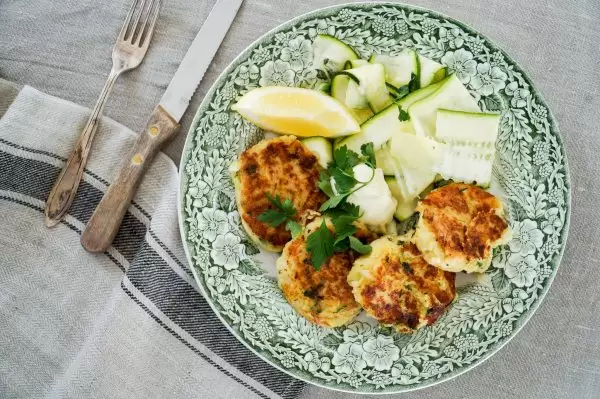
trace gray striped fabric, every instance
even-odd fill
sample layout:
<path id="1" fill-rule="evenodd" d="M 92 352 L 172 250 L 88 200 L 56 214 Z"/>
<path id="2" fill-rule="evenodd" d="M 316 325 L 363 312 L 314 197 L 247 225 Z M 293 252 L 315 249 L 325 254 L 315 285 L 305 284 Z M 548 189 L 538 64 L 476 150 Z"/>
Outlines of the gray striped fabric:
<path id="1" fill-rule="evenodd" d="M 10 106 L 0 108 L 0 261 L 0 397 L 145 397 L 273 397 L 296 398 L 305 385 L 265 363 L 234 338 L 222 324 L 201 295 L 187 267 L 179 237 L 176 212 L 177 172 L 171 160 L 161 154 L 151 168 L 125 218 L 113 246 L 104 254 L 87 254 L 78 243 L 79 235 L 135 136 L 131 131 L 109 119 L 103 120 L 85 176 L 69 214 L 58 228 L 48 229 L 43 225 L 43 202 L 90 111 L 25 86 L 19 93 L 13 85 L 0 81 L 0 98 L 16 97 Z"/>

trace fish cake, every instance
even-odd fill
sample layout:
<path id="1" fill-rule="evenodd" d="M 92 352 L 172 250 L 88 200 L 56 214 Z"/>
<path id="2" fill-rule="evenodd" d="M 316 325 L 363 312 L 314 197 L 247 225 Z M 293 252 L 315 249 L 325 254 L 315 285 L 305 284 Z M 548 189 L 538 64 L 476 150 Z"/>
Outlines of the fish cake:
<path id="1" fill-rule="evenodd" d="M 293 136 L 282 136 L 272 139 L 264 140 L 243 152 L 231 169 L 236 192 L 237 203 L 242 223 L 249 236 L 258 244 L 268 251 L 280 252 L 285 244 L 291 239 L 291 233 L 285 229 L 285 223 L 275 227 L 259 220 L 259 216 L 266 211 L 273 208 L 267 197 L 267 193 L 273 197 L 279 195 L 282 201 L 289 199 L 293 202 L 296 212 L 295 218 L 299 221 L 303 213 L 308 210 L 317 210 L 328 198 L 317 186 L 321 169 L 317 157 L 298 140 Z"/>
<path id="2" fill-rule="evenodd" d="M 427 262 L 444 270 L 455 272 L 484 272 L 491 265 L 492 251 L 495 247 L 507 243 L 511 237 L 510 229 L 504 215 L 503 207 L 499 199 L 477 186 L 458 183 L 453 183 L 430 192 L 417 206 L 416 210 L 421 214 L 415 230 L 414 242 Z"/>
<path id="3" fill-rule="evenodd" d="M 411 333 L 424 326 L 434 323 L 444 312 L 446 308 L 455 299 L 455 274 L 441 270 L 427 263 L 418 249 L 410 240 L 410 236 L 385 236 L 371 242 L 372 252 L 357 259 L 348 276 L 348 282 L 352 286 L 355 299 L 369 315 L 383 324 L 393 326 L 398 332 Z"/>
<path id="4" fill-rule="evenodd" d="M 317 271 L 311 263 L 310 255 L 306 248 L 306 239 L 310 233 L 319 227 L 322 222 L 322 218 L 318 217 L 306 225 L 302 234 L 286 244 L 282 254 L 276 263 L 278 283 L 286 299 L 298 313 L 313 323 L 325 327 L 336 327 L 344 325 L 352 321 L 361 311 L 360 305 L 356 302 L 350 286 L 347 281 L 347 277 L 356 256 L 352 250 L 335 253 Z"/>

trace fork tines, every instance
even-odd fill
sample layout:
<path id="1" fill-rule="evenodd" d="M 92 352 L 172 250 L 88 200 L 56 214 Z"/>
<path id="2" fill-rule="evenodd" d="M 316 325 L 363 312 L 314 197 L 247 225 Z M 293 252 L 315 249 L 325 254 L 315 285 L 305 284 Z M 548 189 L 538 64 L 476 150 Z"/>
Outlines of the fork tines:
<path id="1" fill-rule="evenodd" d="M 119 36 L 119 40 L 128 42 L 139 47 L 143 47 L 149 43 L 156 21 L 158 17 L 161 4 L 161 0 L 135 0 L 126 18 Z"/>

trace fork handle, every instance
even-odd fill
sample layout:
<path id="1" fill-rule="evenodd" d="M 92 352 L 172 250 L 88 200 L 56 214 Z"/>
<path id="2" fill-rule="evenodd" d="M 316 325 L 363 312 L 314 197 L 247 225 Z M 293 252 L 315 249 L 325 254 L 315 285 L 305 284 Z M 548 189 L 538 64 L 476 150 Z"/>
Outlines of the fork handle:
<path id="1" fill-rule="evenodd" d="M 129 156 L 119 170 L 115 178 L 89 220 L 81 236 L 81 244 L 88 252 L 104 252 L 109 248 L 117 233 L 123 218 L 148 167 L 153 159 L 165 143 L 175 136 L 180 126 L 159 104 L 153 111 L 147 123 L 146 128 L 138 137 Z"/>
<path id="2" fill-rule="evenodd" d="M 77 190 L 86 165 L 93 139 L 97 130 L 104 106 L 109 95 L 121 71 L 113 69 L 109 75 L 99 98 L 76 144 L 74 149 L 53 186 L 48 196 L 45 207 L 45 223 L 47 227 L 51 227 L 59 223 L 69 209 L 76 195 Z"/>

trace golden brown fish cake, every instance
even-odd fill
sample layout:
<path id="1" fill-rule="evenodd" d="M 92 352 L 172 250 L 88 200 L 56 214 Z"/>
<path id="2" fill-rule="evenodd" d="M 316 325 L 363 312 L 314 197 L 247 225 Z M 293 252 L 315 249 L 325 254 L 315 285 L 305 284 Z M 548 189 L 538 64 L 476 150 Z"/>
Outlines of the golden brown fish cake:
<path id="1" fill-rule="evenodd" d="M 503 208 L 498 198 L 479 187 L 465 184 L 453 183 L 430 192 L 418 205 L 416 209 L 420 216 L 415 232 L 414 241 L 426 261 L 435 266 L 448 271 L 456 272 L 463 271 L 469 273 L 486 271 L 492 261 L 492 249 L 509 241 L 511 236 L 509 227 L 505 219 Z"/>
<path id="2" fill-rule="evenodd" d="M 330 257 L 320 270 L 316 270 L 311 263 L 310 256 L 306 248 L 306 238 L 313 231 L 321 225 L 322 218 L 318 217 L 307 225 L 303 233 L 285 245 L 283 252 L 277 262 L 277 275 L 279 285 L 286 299 L 298 313 L 313 323 L 326 327 L 337 327 L 349 323 L 360 313 L 361 308 L 355 300 L 350 286 L 347 281 L 347 276 L 353 264 L 355 257 L 354 252 L 350 250 L 337 253 Z"/>
<path id="3" fill-rule="evenodd" d="M 285 224 L 273 227 L 257 218 L 268 209 L 274 208 L 267 198 L 267 193 L 274 197 L 278 194 L 282 200 L 288 199 L 292 201 L 297 212 L 295 217 L 298 221 L 306 210 L 316 210 L 326 201 L 327 197 L 317 186 L 320 170 L 317 157 L 293 136 L 283 136 L 262 141 L 240 154 L 239 161 L 232 168 L 232 173 L 235 186 L 238 209 L 244 227 L 252 239 L 267 250 L 275 252 L 281 251 L 285 243 L 291 239 L 291 235 L 285 228 Z"/>
<path id="4" fill-rule="evenodd" d="M 355 299 L 368 314 L 384 324 L 394 326 L 399 332 L 411 333 L 420 328 L 433 323 L 441 316 L 446 308 L 455 299 L 455 274 L 441 270 L 427 263 L 415 245 L 405 236 L 384 236 L 371 243 L 372 253 L 358 258 L 348 276 L 348 282 L 352 286 Z"/>

